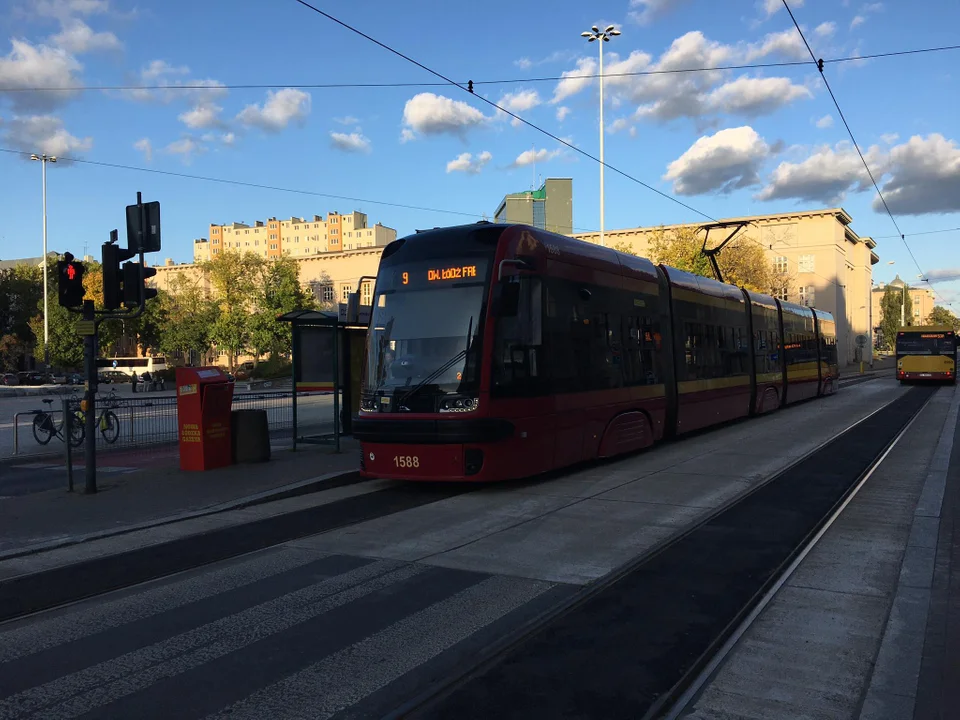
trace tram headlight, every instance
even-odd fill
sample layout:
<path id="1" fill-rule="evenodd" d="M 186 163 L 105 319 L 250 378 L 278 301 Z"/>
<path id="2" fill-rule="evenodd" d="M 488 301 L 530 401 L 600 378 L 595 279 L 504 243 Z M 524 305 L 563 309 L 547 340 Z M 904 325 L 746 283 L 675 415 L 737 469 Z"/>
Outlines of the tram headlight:
<path id="1" fill-rule="evenodd" d="M 441 413 L 456 412 L 470 412 L 476 410 L 478 406 L 478 399 L 474 398 L 459 396 L 446 397 L 441 400 L 439 410 Z"/>

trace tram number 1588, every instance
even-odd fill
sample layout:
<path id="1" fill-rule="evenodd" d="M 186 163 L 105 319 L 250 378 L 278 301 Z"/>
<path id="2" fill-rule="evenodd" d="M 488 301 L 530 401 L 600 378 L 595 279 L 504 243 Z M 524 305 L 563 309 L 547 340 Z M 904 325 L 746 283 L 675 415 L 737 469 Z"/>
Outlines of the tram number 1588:
<path id="1" fill-rule="evenodd" d="M 394 456 L 393 460 L 394 460 L 395 467 L 404 468 L 419 468 L 420 464 L 418 456 Z"/>

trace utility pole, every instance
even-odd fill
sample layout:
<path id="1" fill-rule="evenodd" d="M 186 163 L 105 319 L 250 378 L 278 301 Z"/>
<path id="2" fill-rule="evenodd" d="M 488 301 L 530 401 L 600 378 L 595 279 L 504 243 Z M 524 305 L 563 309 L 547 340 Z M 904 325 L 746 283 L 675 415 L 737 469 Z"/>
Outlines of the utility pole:
<path id="1" fill-rule="evenodd" d="M 34 161 L 40 161 L 42 169 L 42 207 L 43 257 L 42 261 L 43 271 L 43 294 L 44 342 L 44 367 L 49 367 L 49 324 L 48 301 L 47 232 L 46 185 L 46 162 L 56 163 L 58 158 L 52 156 L 32 154 L 30 159 Z"/>
<path id="2" fill-rule="evenodd" d="M 96 472 L 96 394 L 98 389 L 97 358 L 97 325 L 94 300 L 83 300 L 82 319 L 92 324 L 94 329 L 92 333 L 84 335 L 84 364 L 86 377 L 83 410 L 85 429 L 84 447 L 85 465 L 85 494 L 93 494 L 97 493 Z"/>

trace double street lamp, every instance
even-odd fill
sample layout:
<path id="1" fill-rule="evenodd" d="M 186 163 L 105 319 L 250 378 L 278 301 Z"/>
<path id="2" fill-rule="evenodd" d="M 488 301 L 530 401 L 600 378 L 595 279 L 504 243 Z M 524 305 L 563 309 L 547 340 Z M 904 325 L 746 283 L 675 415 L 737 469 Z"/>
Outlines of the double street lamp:
<path id="1" fill-rule="evenodd" d="M 610 38 L 622 34 L 611 25 L 602 31 L 596 26 L 592 26 L 590 30 L 580 34 L 590 42 L 599 41 L 599 75 L 600 123 L 600 151 L 599 155 L 600 163 L 600 245 L 605 247 L 604 230 L 604 131 L 603 111 L 604 107 L 603 86 L 603 43 L 609 42 Z"/>
<path id="2" fill-rule="evenodd" d="M 44 365 L 49 366 L 49 332 L 48 307 L 47 229 L 46 192 L 46 163 L 57 163 L 56 156 L 31 154 L 30 160 L 41 162 L 42 172 L 43 238 L 43 255 L 42 259 L 43 275 L 43 300 L 44 340 Z"/>

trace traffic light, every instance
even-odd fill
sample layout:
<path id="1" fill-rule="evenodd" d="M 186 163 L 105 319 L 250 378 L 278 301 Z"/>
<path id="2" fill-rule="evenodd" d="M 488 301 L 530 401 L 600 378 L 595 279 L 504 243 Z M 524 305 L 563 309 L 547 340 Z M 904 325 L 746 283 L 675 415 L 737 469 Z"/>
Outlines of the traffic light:
<path id="1" fill-rule="evenodd" d="M 120 264 L 136 255 L 134 251 L 122 248 L 114 242 L 116 230 L 111 233 L 112 241 L 102 246 L 103 298 L 105 310 L 113 310 L 119 308 L 125 301 L 124 285 L 125 275 L 125 269 Z"/>
<path id="2" fill-rule="evenodd" d="M 147 300 L 157 295 L 157 289 L 146 287 L 146 279 L 157 275 L 157 270 L 140 263 L 126 262 L 123 267 L 123 304 L 128 307 L 136 307 Z M 143 280 L 141 283 L 141 267 Z"/>
<path id="3" fill-rule="evenodd" d="M 68 308 L 82 306 L 85 292 L 83 284 L 83 275 L 86 269 L 81 262 L 75 261 L 70 253 L 65 253 L 65 259 L 57 262 L 58 278 L 58 299 L 60 305 Z"/>

